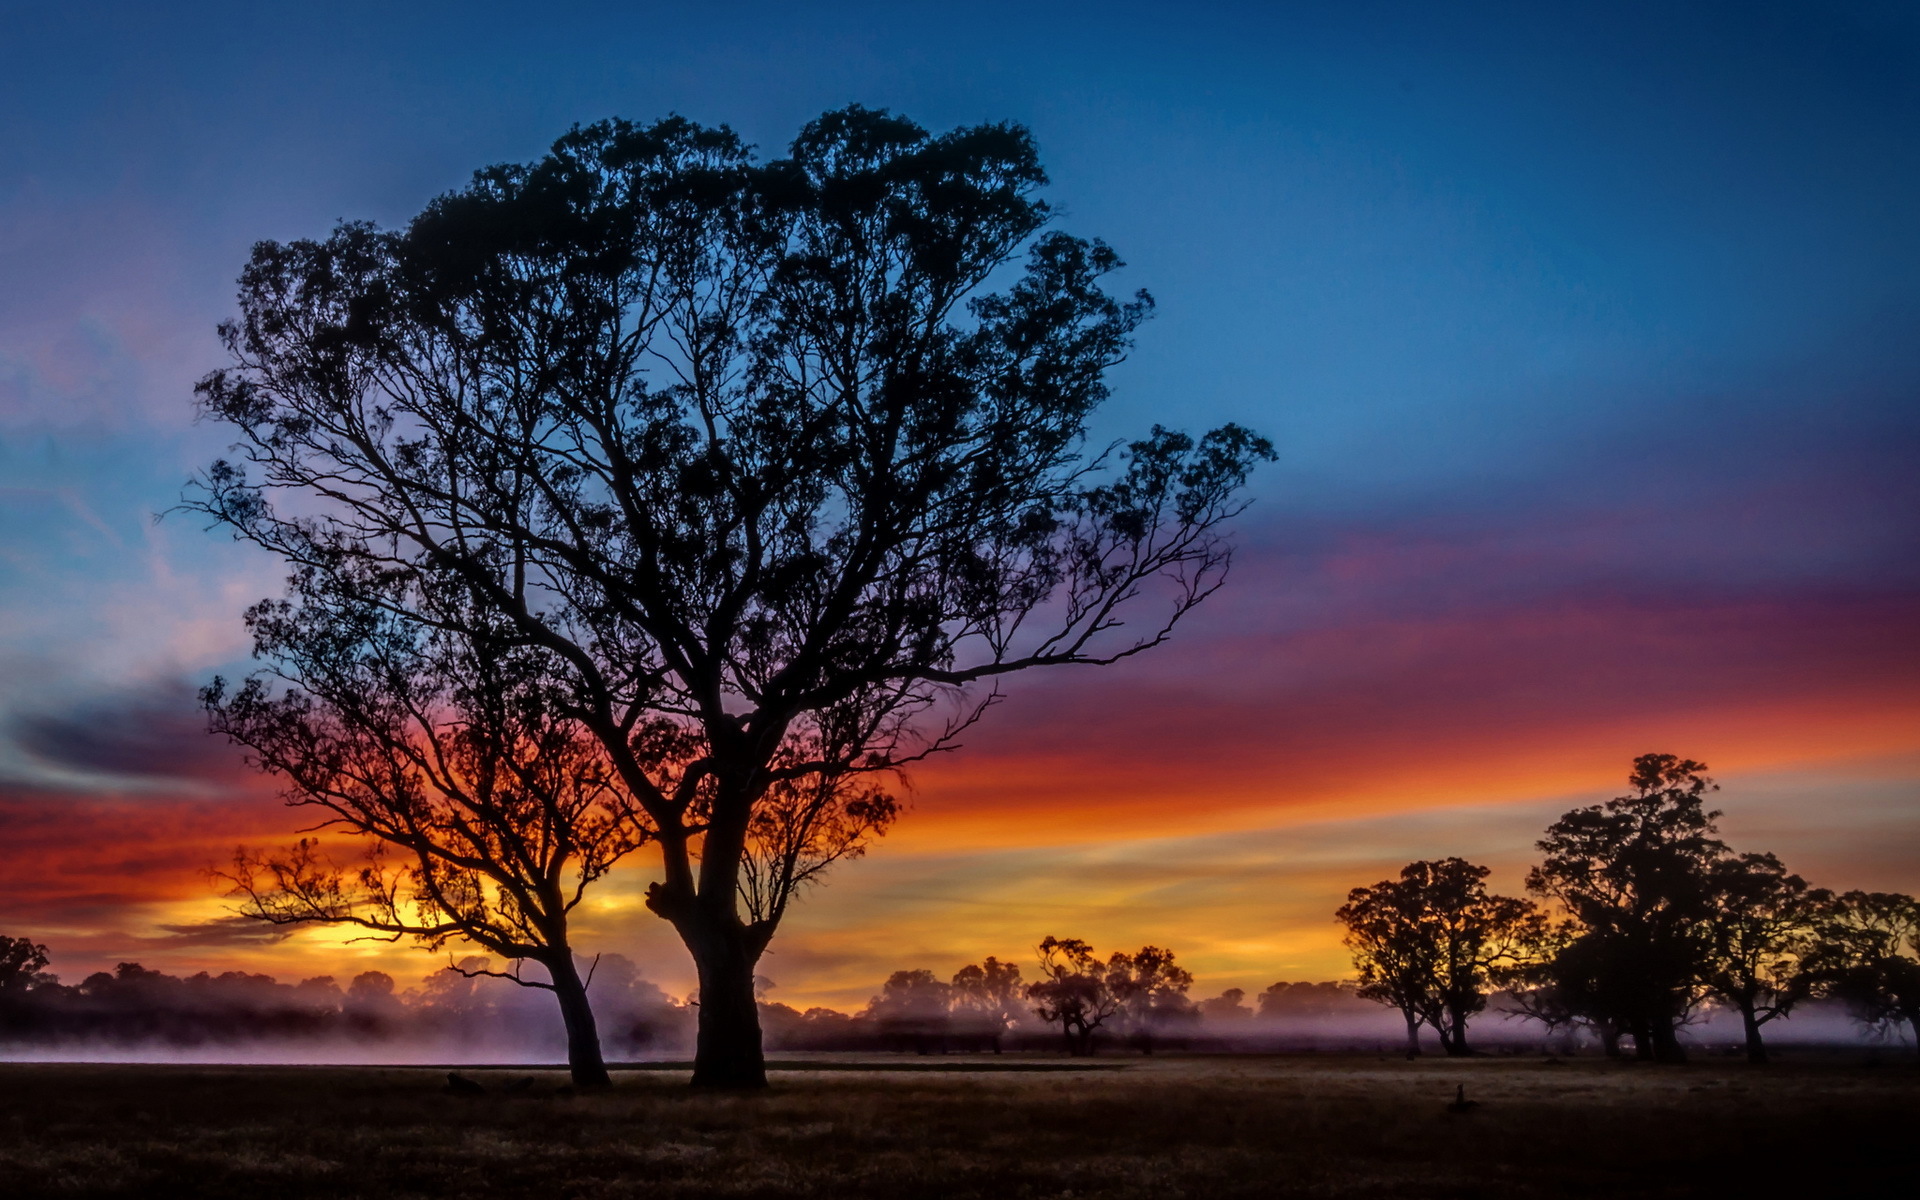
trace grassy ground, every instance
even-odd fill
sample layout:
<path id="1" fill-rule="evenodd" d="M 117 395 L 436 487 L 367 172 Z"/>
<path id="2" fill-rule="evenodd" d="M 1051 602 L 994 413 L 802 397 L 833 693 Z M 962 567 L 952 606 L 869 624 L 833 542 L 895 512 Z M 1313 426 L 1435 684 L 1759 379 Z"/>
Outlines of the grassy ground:
<path id="1" fill-rule="evenodd" d="M 525 1094 L 501 1090 L 526 1070 L 462 1069 L 490 1089 L 480 1097 L 447 1094 L 444 1072 L 421 1069 L 0 1064 L 0 1196 L 382 1197 L 386 1196 L 699 1197 L 1194 1197 L 1287 1196 L 1430 1197 L 1841 1195 L 1899 1194 L 1910 1175 L 1920 1072 L 1908 1064 L 1786 1063 L 1760 1069 L 1722 1061 L 1676 1068 L 1516 1059 L 1406 1062 L 1358 1057 L 1116 1059 L 1096 1070 L 781 1070 L 765 1095 L 694 1094 L 671 1072 L 620 1072 L 610 1093 L 556 1096 L 563 1075 L 543 1072 Z M 994 1067 L 992 1059 L 907 1060 L 895 1066 Z M 1459 1083 L 1479 1106 L 1461 1115 L 1447 1109 Z"/>

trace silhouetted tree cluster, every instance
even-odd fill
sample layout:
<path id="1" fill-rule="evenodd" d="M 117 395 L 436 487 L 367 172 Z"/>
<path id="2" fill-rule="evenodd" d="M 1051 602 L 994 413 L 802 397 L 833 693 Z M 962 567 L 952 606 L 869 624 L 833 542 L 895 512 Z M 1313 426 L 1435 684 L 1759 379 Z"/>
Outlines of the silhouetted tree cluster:
<path id="1" fill-rule="evenodd" d="M 201 408 L 238 438 L 237 458 L 212 464 L 190 506 L 291 565 L 290 596 L 249 613 L 262 674 L 207 693 L 215 724 L 354 834 L 388 847 L 399 861 L 364 874 L 293 853 L 245 860 L 236 874 L 252 914 L 268 920 L 350 920 L 399 936 L 460 936 L 505 959 L 544 966 L 589 1072 L 591 1017 L 572 982 L 564 921 L 582 888 L 645 839 L 661 858 L 646 904 L 679 933 L 700 975 L 696 1084 L 765 1086 L 753 972 L 796 894 L 835 862 L 856 856 L 897 817 L 891 776 L 954 741 L 995 700 L 998 678 L 1039 667 L 1111 663 L 1157 646 L 1222 582 L 1231 556 L 1222 532 L 1268 442 L 1232 424 L 1196 438 L 1162 428 L 1105 451 L 1085 446 L 1088 422 L 1152 301 L 1104 290 L 1121 260 L 1104 244 L 1049 231 L 1043 169 L 1024 128 L 985 124 L 935 136 L 903 118 L 852 106 L 809 123 L 780 160 L 760 163 L 734 133 L 672 118 L 643 127 L 616 120 L 570 131 L 537 163 L 490 167 L 395 231 L 344 223 L 324 240 L 258 244 L 240 280 L 240 316 L 220 329 L 233 363 L 200 383 Z"/>
<path id="2" fill-rule="evenodd" d="M 1338 981 L 1318 982 L 1291 982 L 1281 981 L 1271 985 L 1258 996 L 1257 1014 L 1262 1020 L 1282 1021 L 1323 1020 L 1352 1015 L 1361 999 L 1356 984 Z"/>
<path id="3" fill-rule="evenodd" d="M 175 1047 L 314 1040 L 390 1041 L 399 1044 L 543 1045 L 554 1024 L 549 1009 L 528 1006 L 526 992 L 492 983 L 485 959 L 475 957 L 424 978 L 420 987 L 401 992 L 390 975 L 375 970 L 355 975 L 343 989 L 332 975 L 286 984 L 268 975 L 235 971 L 179 977 L 128 962 L 69 986 L 42 969 L 48 962 L 44 949 L 22 939 L 0 939 L 0 1037 L 17 1042 L 45 1045 L 98 1042 L 121 1046 L 148 1044 Z M 641 977 L 630 960 L 609 954 L 592 967 L 593 993 L 607 1023 L 609 1044 L 627 1055 L 685 1041 L 693 1015 Z"/>
<path id="4" fill-rule="evenodd" d="M 1905 895 L 1812 889 L 1770 853 L 1737 853 L 1717 837 L 1718 812 L 1706 809 L 1704 797 L 1715 788 L 1701 762 L 1653 753 L 1634 760 L 1630 794 L 1564 814 L 1537 845 L 1546 857 L 1528 873 L 1528 890 L 1552 905 L 1550 914 L 1526 900 L 1488 895 L 1480 883 L 1488 871 L 1458 859 L 1409 864 L 1399 879 L 1355 890 L 1338 913 L 1361 976 L 1360 994 L 1403 1011 L 1411 1055 L 1421 1024 L 1435 1029 L 1448 1053 L 1466 1053 L 1465 1023 L 1502 986 L 1515 1010 L 1554 1028 L 1590 1028 L 1612 1056 L 1629 1037 L 1639 1058 L 1684 1061 L 1680 1030 L 1709 1004 L 1740 1014 L 1749 1060 L 1767 1061 L 1762 1029 L 1814 995 L 1845 1001 L 1860 1019 L 1879 1029 L 1920 1029 L 1920 909 Z"/>
<path id="5" fill-rule="evenodd" d="M 999 1053 L 1004 1035 L 1021 1022 L 1024 987 L 1019 966 L 989 957 L 982 963 L 965 966 L 948 981 L 941 981 L 928 970 L 897 971 L 886 980 L 880 993 L 872 998 L 864 1013 L 884 1045 L 908 1050 L 989 1048 Z"/>
<path id="6" fill-rule="evenodd" d="M 1156 1036 L 1168 1026 L 1193 1020 L 1196 1014 L 1188 995 L 1193 976 L 1175 963 L 1173 951 L 1147 945 L 1133 955 L 1118 951 L 1101 961 L 1089 944 L 1078 939 L 1062 939 L 1049 935 L 1038 947 L 1040 978 L 1025 988 L 1034 1013 L 1045 1023 L 1058 1026 L 1069 1053 L 1077 1056 L 1093 1054 L 1096 1035 L 1108 1028 L 1150 1054 Z"/>
<path id="7" fill-rule="evenodd" d="M 1483 1009 L 1500 973 L 1521 964 L 1528 945 L 1537 941 L 1544 922 L 1530 901 L 1488 894 L 1483 882 L 1489 870 L 1458 858 L 1410 863 L 1397 879 L 1353 890 L 1335 916 L 1347 930 L 1346 939 L 1360 973 L 1359 996 L 1397 1008 L 1404 1016 L 1409 1057 L 1419 1054 L 1418 1032 L 1422 1023 L 1436 1030 L 1448 1055 L 1466 1055 L 1468 1019 Z"/>
<path id="8" fill-rule="evenodd" d="M 1813 936 L 1801 968 L 1814 985 L 1848 1004 L 1859 1019 L 1878 1031 L 1893 1031 L 1903 1024 L 1920 1050 L 1920 901 L 1905 894 L 1851 891 L 1833 898 L 1822 898 L 1815 908 Z"/>
<path id="9" fill-rule="evenodd" d="M 1267 988 L 1251 1006 L 1243 989 L 1230 988 L 1218 996 L 1196 1001 L 1190 998 L 1191 978 L 1169 951 L 1151 946 L 1101 959 L 1082 943 L 1056 938 L 1041 946 L 1041 988 L 1024 981 L 1019 964 L 991 958 L 962 968 L 946 981 L 927 968 L 894 971 L 864 1008 L 852 1014 L 823 1006 L 804 1010 L 763 999 L 759 1011 L 769 1047 L 785 1050 L 885 1050 L 932 1053 L 1063 1047 L 1070 1053 L 1089 1053 L 1103 1041 L 1150 1053 L 1163 1044 L 1191 1047 L 1217 1044 L 1287 1046 L 1371 1043 L 1366 1020 L 1375 1008 L 1358 997 L 1354 984 L 1339 982 L 1279 982 Z"/>

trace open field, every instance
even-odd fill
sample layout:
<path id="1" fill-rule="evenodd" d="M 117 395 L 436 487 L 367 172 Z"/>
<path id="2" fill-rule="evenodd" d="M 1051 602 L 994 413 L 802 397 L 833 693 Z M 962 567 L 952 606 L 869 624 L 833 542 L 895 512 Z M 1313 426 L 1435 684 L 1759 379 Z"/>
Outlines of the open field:
<path id="1" fill-rule="evenodd" d="M 693 1094 L 676 1072 L 622 1071 L 610 1093 L 557 1096 L 563 1073 L 540 1073 L 524 1093 L 502 1091 L 526 1069 L 461 1069 L 490 1090 L 479 1097 L 447 1094 L 444 1071 L 425 1069 L 0 1064 L 0 1194 L 8 1197 L 190 1195 L 211 1197 L 544 1196 L 1234 1197 L 1239 1196 L 1457 1197 L 1782 1195 L 1897 1194 L 1911 1174 L 1920 1071 L 1907 1062 L 1801 1061 L 1757 1069 L 1726 1060 L 1681 1067 L 1492 1058 L 1455 1062 L 1307 1056 L 1097 1060 L 1090 1071 L 1061 1060 L 892 1059 L 869 1071 L 848 1062 L 787 1064 L 764 1095 Z M 1461 1083 L 1480 1106 L 1461 1115 L 1447 1108 Z"/>

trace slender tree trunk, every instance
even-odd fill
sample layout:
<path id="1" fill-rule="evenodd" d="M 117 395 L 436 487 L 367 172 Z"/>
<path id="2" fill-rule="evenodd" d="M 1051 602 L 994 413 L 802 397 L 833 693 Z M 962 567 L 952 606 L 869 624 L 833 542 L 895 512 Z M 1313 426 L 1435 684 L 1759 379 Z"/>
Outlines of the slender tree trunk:
<path id="1" fill-rule="evenodd" d="M 1406 1022 L 1407 1036 L 1407 1045 L 1406 1056 L 1410 1061 L 1420 1056 L 1421 1052 L 1418 1034 L 1420 1020 L 1413 1012 L 1403 1010 L 1403 1016 Z"/>
<path id="2" fill-rule="evenodd" d="M 1768 1062 L 1768 1056 L 1762 1039 L 1761 1024 L 1757 1017 L 1752 1004 L 1748 1002 L 1740 1005 L 1745 1035 L 1747 1057 L 1750 1064 L 1763 1065 Z"/>
<path id="3" fill-rule="evenodd" d="M 584 1089 L 603 1088 L 611 1084 L 604 1062 L 596 1024 L 584 984 L 569 952 L 562 951 L 546 964 L 560 1008 L 568 1039 L 568 1057 L 571 1079 L 574 1087 Z"/>

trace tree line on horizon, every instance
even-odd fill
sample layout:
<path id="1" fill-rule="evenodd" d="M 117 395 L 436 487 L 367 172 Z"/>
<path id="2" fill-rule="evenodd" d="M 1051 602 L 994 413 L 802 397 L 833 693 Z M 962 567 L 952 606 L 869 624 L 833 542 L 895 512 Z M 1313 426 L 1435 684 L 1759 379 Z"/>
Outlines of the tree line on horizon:
<path id="1" fill-rule="evenodd" d="M 531 994 L 488 973 L 489 961 L 476 955 L 422 977 L 418 986 L 400 989 L 391 975 L 377 970 L 355 973 L 344 986 L 330 974 L 286 984 L 269 975 L 236 971 L 175 976 L 127 961 L 68 986 L 50 972 L 48 948 L 25 938 L 0 936 L 0 1045 L 154 1045 L 180 1048 L 258 1042 L 319 1040 L 550 1046 L 551 1014 Z M 989 957 L 943 980 L 925 968 L 892 972 L 864 1007 L 850 1012 L 818 1005 L 802 1011 L 762 996 L 757 1007 L 771 1046 L 782 1049 L 1000 1050 L 1008 1034 L 1036 1046 L 1042 1028 L 1058 1027 L 1071 1054 L 1092 1053 L 1095 1036 L 1111 1035 L 1150 1053 L 1157 1037 L 1193 1030 L 1205 1019 L 1231 1028 L 1240 1020 L 1315 1021 L 1369 1010 L 1350 982 L 1277 982 L 1247 1004 L 1241 988 L 1195 1002 L 1186 996 L 1192 977 L 1174 964 L 1172 952 L 1150 947 L 1096 961 L 1085 943 L 1048 939 L 1040 981 L 1026 981 L 1018 964 Z M 694 1031 L 699 994 L 677 999 L 642 977 L 635 963 L 620 954 L 605 954 L 582 964 L 610 1051 L 627 1056 L 685 1047 Z"/>
<path id="2" fill-rule="evenodd" d="M 327 1041 L 438 1043 L 468 1042 L 549 1047 L 552 1022 L 548 1007 L 525 989 L 497 985 L 481 972 L 488 961 L 472 956 L 460 964 L 465 970 L 439 970 L 421 978 L 417 987 L 400 988 L 390 974 L 376 970 L 358 972 L 343 985 L 332 975 L 319 975 L 288 985 L 267 974 L 233 971 L 176 976 L 127 961 L 68 985 L 45 969 L 50 960 L 46 947 L 28 939 L 0 936 L 0 1044 L 192 1047 L 266 1042 Z M 677 1044 L 691 1017 L 685 1006 L 642 977 L 631 959 L 609 953 L 588 965 L 610 1048 L 628 1056 L 660 1044 Z"/>
<path id="3" fill-rule="evenodd" d="M 1415 861 L 1396 878 L 1353 890 L 1337 913 L 1359 974 L 1359 995 L 1399 1010 L 1406 1023 L 1408 1054 L 1418 1055 L 1420 1027 L 1431 1027 L 1448 1055 L 1468 1054 L 1467 1023 L 1498 995 L 1507 1009 L 1555 1029 L 1590 1031 L 1612 1057 L 1630 1040 L 1637 1057 L 1673 1063 L 1686 1060 L 1680 1033 L 1706 1005 L 1738 1013 L 1750 1062 L 1768 1061 L 1762 1029 L 1816 996 L 1840 1001 L 1864 1024 L 1883 1033 L 1905 1027 L 1920 1048 L 1920 903 L 1906 894 L 1815 889 L 1769 852 L 1736 852 L 1717 837 L 1719 812 L 1705 809 L 1705 794 L 1717 790 L 1702 763 L 1662 753 L 1636 757 L 1629 776 L 1630 794 L 1564 814 L 1535 846 L 1546 856 L 1526 877 L 1533 899 L 1492 895 L 1483 884 L 1489 870 L 1458 858 Z"/>

